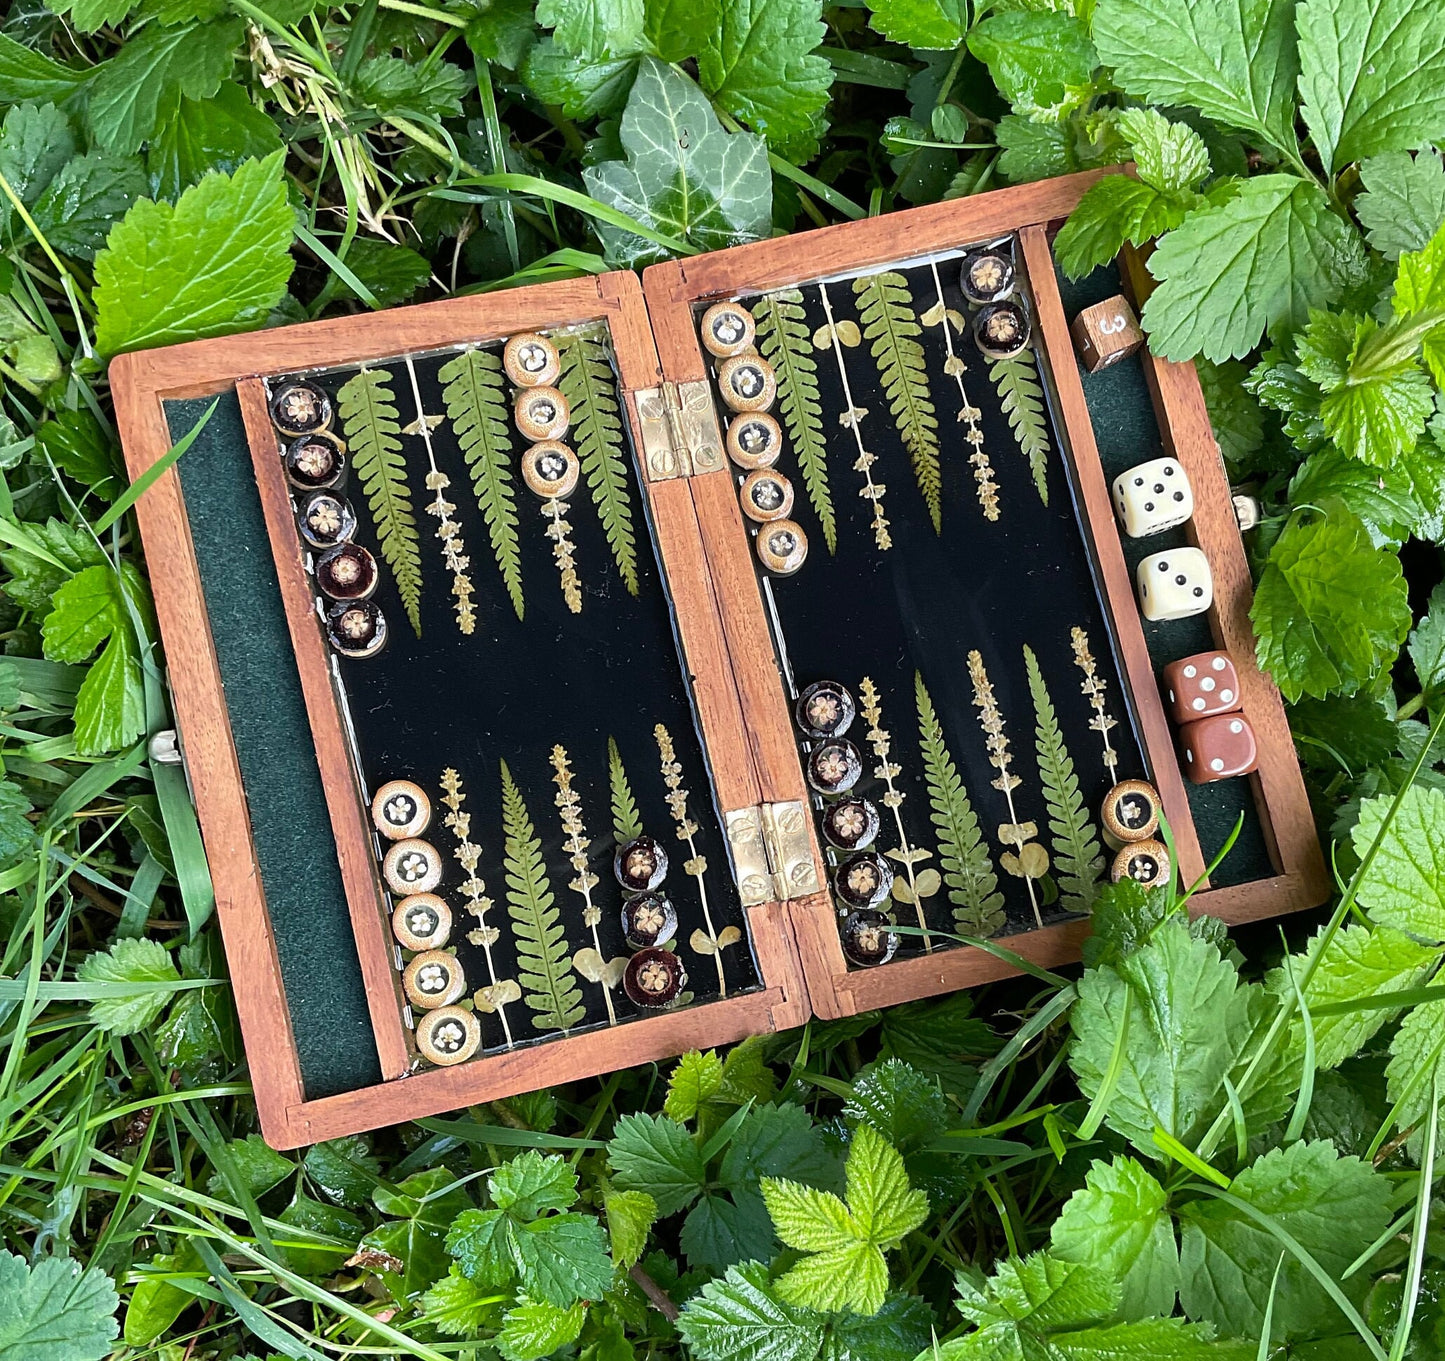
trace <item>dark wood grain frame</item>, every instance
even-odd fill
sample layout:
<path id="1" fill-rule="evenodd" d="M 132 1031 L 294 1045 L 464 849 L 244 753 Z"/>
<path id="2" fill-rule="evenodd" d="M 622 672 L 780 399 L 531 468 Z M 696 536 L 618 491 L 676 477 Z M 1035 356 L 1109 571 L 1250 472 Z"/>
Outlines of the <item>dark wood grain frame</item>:
<path id="1" fill-rule="evenodd" d="M 1216 645 L 1228 649 L 1238 665 L 1243 709 L 1259 741 L 1259 769 L 1250 780 L 1276 874 L 1247 884 L 1211 889 L 1123 551 L 1058 288 L 1048 235 L 1102 174 L 1127 172 L 1111 167 L 654 266 L 644 273 L 644 287 L 664 378 L 680 382 L 710 377 L 693 318 L 696 304 L 862 271 L 1016 232 L 1037 321 L 1040 355 L 1077 487 L 1088 539 L 1141 739 L 1173 834 L 1183 879 L 1201 886 L 1190 907 L 1236 923 L 1316 906 L 1328 896 L 1330 884 L 1279 692 L 1257 666 L 1249 614 L 1252 585 L 1229 488 L 1194 366 L 1162 362 L 1145 352 L 1143 361 L 1165 449 L 1184 465 L 1196 495 L 1189 539 L 1206 552 L 1214 575 L 1214 602 L 1208 617 Z M 764 800 L 807 798 L 784 688 L 730 471 L 692 479 L 693 494 Z M 830 1019 L 976 984 L 1017 972 L 1003 959 L 975 947 L 938 951 L 867 970 L 850 970 L 839 946 L 836 912 L 827 891 L 791 900 L 791 916 L 815 1014 Z M 1078 959 L 1088 921 L 1072 919 L 1007 940 L 1008 947 L 1035 963 L 1050 967 Z M 824 855 L 810 818 L 814 857 L 821 866 Z M 1137 286 L 1147 279 L 1134 262 L 1124 261 Z"/>
<path id="2" fill-rule="evenodd" d="M 246 801 L 179 476 L 168 469 L 137 504 L 175 706 L 216 891 L 217 907 L 264 1136 L 276 1148 L 295 1147 L 800 1024 L 808 1016 L 808 997 L 784 902 L 749 907 L 748 921 L 763 987 L 749 994 L 486 1056 L 455 1067 L 416 1071 L 357 780 L 265 403 L 261 376 L 347 365 L 601 319 L 611 328 L 629 421 L 638 428 L 635 391 L 657 386 L 659 366 L 638 279 L 619 273 L 120 356 L 110 367 L 118 420 L 130 475 L 137 479 L 171 448 L 164 402 L 237 391 L 328 803 L 384 1082 L 338 1095 L 307 1100 L 252 838 Z M 643 482 L 720 804 L 724 812 L 759 803 L 759 783 L 695 506 L 685 480 Z"/>

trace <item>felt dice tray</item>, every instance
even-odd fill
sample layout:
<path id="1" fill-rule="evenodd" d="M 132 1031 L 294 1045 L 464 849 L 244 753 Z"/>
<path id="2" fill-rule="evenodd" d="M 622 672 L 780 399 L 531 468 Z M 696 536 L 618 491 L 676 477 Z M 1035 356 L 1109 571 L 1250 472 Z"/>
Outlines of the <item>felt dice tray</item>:
<path id="1" fill-rule="evenodd" d="M 290 1146 L 800 1023 L 964 985 L 1008 971 L 996 956 L 963 947 L 921 956 L 914 941 L 882 969 L 852 970 L 838 953 L 836 912 L 826 891 L 738 908 L 718 818 L 742 806 L 808 798 L 771 623 L 729 470 L 635 484 L 643 597 L 625 601 L 583 497 L 570 516 L 589 594 L 581 618 L 546 615 L 557 588 L 531 498 L 518 483 L 530 629 L 481 609 L 469 650 L 445 620 L 450 600 L 432 555 L 421 644 L 411 637 L 384 564 L 379 599 L 397 633 L 381 658 L 340 665 L 345 687 L 330 721 L 354 724 L 360 769 L 322 738 L 311 661 L 296 651 L 296 566 L 277 556 L 238 390 L 254 411 L 260 378 L 320 370 L 337 383 L 358 365 L 604 318 L 610 327 L 631 442 L 639 389 L 709 378 L 694 325 L 705 302 L 809 282 L 824 258 L 833 278 L 1060 221 L 1093 177 L 1076 176 L 667 265 L 646 273 L 646 310 L 632 276 L 610 276 L 125 356 L 111 370 L 131 473 L 138 476 L 217 401 L 197 441 L 138 505 L 187 762 L 218 891 L 219 910 L 266 1138 Z M 386 937 L 374 853 L 337 832 L 347 789 L 355 825 L 375 780 L 416 773 L 435 798 L 437 763 L 460 765 L 483 850 L 497 854 L 495 760 L 505 755 L 523 787 L 574 949 L 585 941 L 571 902 L 545 753 L 559 740 L 573 758 L 600 877 L 612 842 L 605 790 L 607 734 L 618 738 L 647 828 L 675 848 L 648 746 L 656 713 L 667 712 L 708 864 L 716 924 L 745 923 L 744 942 L 727 953 L 728 997 L 719 1001 L 711 961 L 687 955 L 691 1007 L 599 1027 L 594 986 L 581 983 L 589 1017 L 565 1037 L 535 1036 L 452 1069 L 414 1070 Z M 1153 685 L 1115 664 L 1121 621 L 1139 631 L 1133 600 L 1099 567 L 1113 518 L 1071 487 L 1097 436 L 1108 473 L 1166 450 L 1186 460 L 1201 506 L 1186 537 L 1216 555 L 1242 554 L 1219 461 L 1200 458 L 1202 402 L 1192 370 L 1135 357 L 1080 386 L 1054 277 L 1029 279 L 1057 462 L 1049 510 L 1043 513 L 968 337 L 957 338 L 1005 499 L 1007 525 L 1056 576 L 1036 608 L 1081 616 L 1113 694 L 1121 776 L 1172 766 L 1176 793 L 1165 812 L 1209 856 L 1243 810 L 1242 842 L 1194 904 L 1236 921 L 1318 903 L 1328 888 L 1278 698 L 1247 663 L 1277 721 L 1256 722 L 1270 775 L 1183 791 Z M 952 382 L 932 373 L 945 455 L 945 537 L 934 539 L 905 462 L 888 473 L 887 512 L 910 557 L 884 569 L 847 558 L 858 516 L 850 458 L 829 459 L 841 542 L 831 562 L 799 488 L 799 516 L 814 539 L 801 575 L 773 583 L 789 662 L 851 684 L 872 673 L 899 748 L 916 739 L 911 673 L 922 669 L 984 826 L 992 824 L 966 683 L 954 674 L 961 649 L 984 650 L 1022 771 L 1034 745 L 1019 645 L 1034 645 L 1091 804 L 1104 777 L 1071 682 L 1067 642 L 1033 633 L 1005 603 L 981 604 L 946 634 L 961 569 L 947 531 L 982 523 L 947 451 L 957 449 Z M 1212 615 L 1147 632 L 1150 664 L 1215 643 L 1236 652 L 1246 599 L 1231 573 Z M 1008 883 L 1010 948 L 1046 964 L 1074 957 L 1087 923 L 1047 913 L 1040 932 L 1016 881 Z M 838 645 L 809 595 L 834 572 L 850 573 L 857 601 L 846 628 L 882 641 Z M 481 603 L 496 578 L 464 476 L 450 467 Z M 1118 288 L 1102 273 L 1068 294 L 1068 312 Z M 879 432 L 891 427 L 883 395 L 854 393 Z M 396 706 L 453 707 L 453 713 L 391 722 Z M 436 552 L 420 490 L 416 501 L 424 555 Z M 926 799 L 912 786 L 903 809 L 920 819 Z M 487 887 L 501 903 L 501 868 L 493 864 Z M 989 567 L 1007 584 L 1007 547 Z M 801 482 L 786 450 L 779 469 Z"/>

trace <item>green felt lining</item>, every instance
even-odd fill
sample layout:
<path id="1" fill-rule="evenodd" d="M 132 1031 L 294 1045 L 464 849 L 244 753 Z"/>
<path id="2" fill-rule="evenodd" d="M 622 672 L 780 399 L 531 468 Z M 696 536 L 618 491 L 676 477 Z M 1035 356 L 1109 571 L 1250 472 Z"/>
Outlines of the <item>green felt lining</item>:
<path id="1" fill-rule="evenodd" d="M 214 415 L 177 464 L 249 810 L 253 842 L 275 941 L 307 1098 L 312 1099 L 377 1083 L 381 1076 L 330 820 L 238 402 L 232 391 L 222 395 Z M 210 398 L 165 403 L 173 440 L 190 429 L 210 404 Z"/>
<path id="2" fill-rule="evenodd" d="M 1140 356 L 1135 355 L 1093 375 L 1080 372 L 1105 475 L 1110 480 L 1132 466 L 1165 455 Z M 1247 779 L 1233 779 L 1203 785 L 1185 784 L 1204 857 L 1210 860 L 1225 843 L 1241 813 L 1245 819 L 1238 841 L 1210 881 L 1218 887 L 1272 877 L 1276 872 L 1269 857 L 1266 835 Z M 1175 659 L 1215 647 L 1206 614 L 1180 620 L 1144 624 L 1145 637 L 1156 671 Z M 1076 284 L 1058 276 L 1065 312 L 1071 320 L 1081 309 L 1121 292 L 1118 272 L 1103 267 Z M 1182 527 L 1140 540 L 1122 539 L 1131 578 L 1139 559 L 1187 543 Z"/>

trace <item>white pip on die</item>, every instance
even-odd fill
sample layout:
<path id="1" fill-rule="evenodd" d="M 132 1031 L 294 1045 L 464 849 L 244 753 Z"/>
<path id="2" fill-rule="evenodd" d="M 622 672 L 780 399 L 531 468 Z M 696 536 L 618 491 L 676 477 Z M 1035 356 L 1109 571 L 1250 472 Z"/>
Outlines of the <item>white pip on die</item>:
<path id="1" fill-rule="evenodd" d="M 1116 511 L 1126 533 L 1133 538 L 1145 537 L 1182 524 L 1192 517 L 1194 507 L 1192 490 L 1183 469 L 1175 459 L 1166 457 L 1140 464 L 1117 477 L 1112 487 Z"/>
<path id="2" fill-rule="evenodd" d="M 1147 557 L 1137 565 L 1136 578 L 1140 606 L 1145 619 L 1155 622 L 1182 618 L 1205 612 L 1213 602 L 1212 576 L 1206 556 L 1196 547 L 1180 547 Z"/>

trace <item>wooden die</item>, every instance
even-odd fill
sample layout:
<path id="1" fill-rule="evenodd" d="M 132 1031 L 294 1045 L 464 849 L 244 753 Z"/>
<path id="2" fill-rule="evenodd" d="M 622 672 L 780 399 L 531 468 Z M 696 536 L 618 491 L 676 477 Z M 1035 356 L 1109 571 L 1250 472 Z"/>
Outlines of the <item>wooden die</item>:
<path id="1" fill-rule="evenodd" d="M 1163 670 L 1162 677 L 1166 697 L 1174 720 L 1182 725 L 1204 718 L 1237 711 L 1242 708 L 1238 675 L 1235 666 L 1226 652 L 1215 650 L 1192 655 L 1168 664 Z"/>
<path id="2" fill-rule="evenodd" d="M 1241 713 L 1215 715 L 1185 724 L 1179 729 L 1178 742 L 1183 770 L 1193 783 L 1202 784 L 1246 774 L 1255 769 L 1257 764 L 1257 744 L 1252 728 Z"/>
<path id="3" fill-rule="evenodd" d="M 1071 330 L 1080 361 L 1087 373 L 1095 373 L 1133 354 L 1144 342 L 1144 336 L 1131 306 L 1124 296 L 1117 295 L 1082 310 L 1074 319 Z"/>

